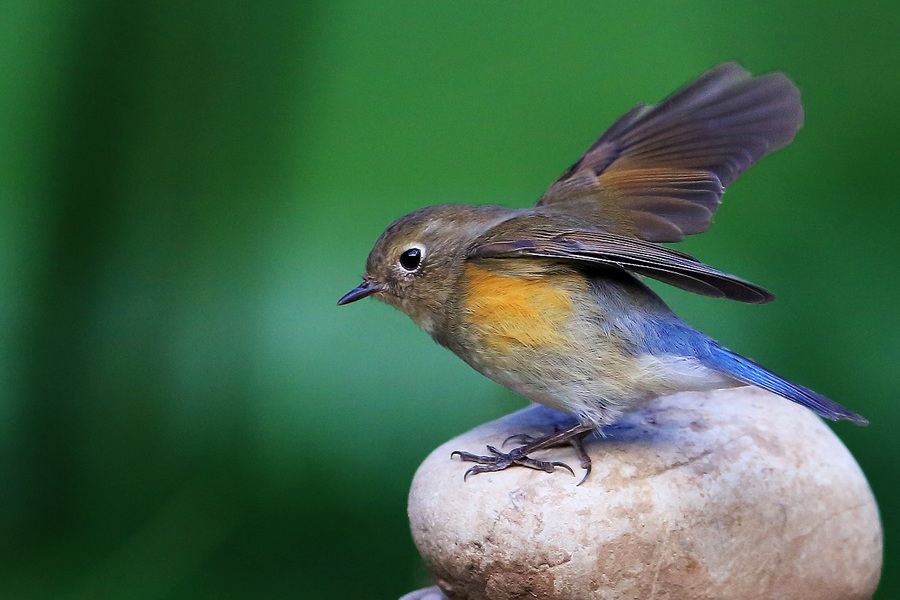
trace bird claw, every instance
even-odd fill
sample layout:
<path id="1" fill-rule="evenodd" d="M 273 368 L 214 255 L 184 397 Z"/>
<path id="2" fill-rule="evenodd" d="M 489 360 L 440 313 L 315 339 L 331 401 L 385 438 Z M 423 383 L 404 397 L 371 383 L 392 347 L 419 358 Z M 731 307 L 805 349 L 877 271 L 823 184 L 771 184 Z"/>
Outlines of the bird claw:
<path id="1" fill-rule="evenodd" d="M 546 461 L 534 459 L 527 455 L 528 445 L 515 448 L 508 453 L 502 452 L 492 445 L 486 445 L 491 455 L 483 456 L 463 451 L 455 451 L 451 453 L 451 458 L 458 456 L 462 461 L 478 463 L 467 470 L 464 476 L 465 481 L 469 476 L 487 472 L 495 472 L 517 465 L 550 473 L 559 467 L 568 471 L 574 476 L 574 471 L 566 463 L 559 461 Z"/>
<path id="2" fill-rule="evenodd" d="M 505 439 L 501 445 L 501 447 L 504 447 L 511 442 L 515 442 L 524 445 L 532 444 L 539 439 L 529 434 L 523 433 L 512 435 Z"/>
<path id="3" fill-rule="evenodd" d="M 591 461 L 583 446 L 583 439 L 593 430 L 592 426 L 579 424 L 563 431 L 557 431 L 545 437 L 535 437 L 528 434 L 516 434 L 505 439 L 501 447 L 512 441 L 517 441 L 524 444 L 504 453 L 491 445 L 486 446 L 491 455 L 483 456 L 463 451 L 453 451 L 449 457 L 458 456 L 463 462 L 472 462 L 477 463 L 465 472 L 464 479 L 481 473 L 501 471 L 513 466 L 521 466 L 550 473 L 558 468 L 567 470 L 574 476 L 574 471 L 568 464 L 558 461 L 546 461 L 534 459 L 529 456 L 532 452 L 562 445 L 571 445 L 577 453 L 580 464 L 585 473 L 577 485 L 584 483 L 591 471 Z"/>

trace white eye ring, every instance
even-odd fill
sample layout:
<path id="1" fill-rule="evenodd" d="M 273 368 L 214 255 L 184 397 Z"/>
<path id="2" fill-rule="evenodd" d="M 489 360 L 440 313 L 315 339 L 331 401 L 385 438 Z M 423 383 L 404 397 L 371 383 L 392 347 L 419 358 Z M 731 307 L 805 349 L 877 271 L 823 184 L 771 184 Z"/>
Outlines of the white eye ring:
<path id="1" fill-rule="evenodd" d="M 408 272 L 414 272 L 419 269 L 425 256 L 425 250 L 422 246 L 414 245 L 404 251 L 400 256 L 398 262 L 403 269 Z"/>

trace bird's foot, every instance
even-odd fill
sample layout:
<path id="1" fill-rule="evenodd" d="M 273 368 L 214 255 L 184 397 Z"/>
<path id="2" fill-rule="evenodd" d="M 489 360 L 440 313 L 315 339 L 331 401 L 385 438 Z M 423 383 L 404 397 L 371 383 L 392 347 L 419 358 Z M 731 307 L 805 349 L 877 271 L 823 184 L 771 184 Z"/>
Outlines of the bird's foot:
<path id="1" fill-rule="evenodd" d="M 500 471 L 515 465 L 523 466 L 528 468 L 550 472 L 554 471 L 556 467 L 564 468 L 574 475 L 574 471 L 565 463 L 557 461 L 545 461 L 533 459 L 527 455 L 528 445 L 515 448 L 507 453 L 501 452 L 495 446 L 487 445 L 487 449 L 492 455 L 482 456 L 462 451 L 453 451 L 450 457 L 457 456 L 465 462 L 473 462 L 478 463 L 466 471 L 464 480 L 471 475 L 487 472 Z"/>
<path id="2" fill-rule="evenodd" d="M 583 446 L 583 439 L 595 428 L 580 424 L 562 431 L 557 431 L 547 436 L 538 438 L 527 434 L 519 434 L 508 437 L 504 442 L 517 441 L 523 445 L 503 453 L 492 445 L 486 446 L 491 455 L 482 456 L 462 451 L 453 451 L 450 457 L 457 456 L 463 461 L 478 463 L 465 473 L 464 480 L 469 476 L 481 473 L 500 471 L 516 465 L 552 473 L 557 467 L 565 469 L 574 475 L 574 471 L 565 463 L 558 461 L 547 461 L 534 459 L 529 456 L 532 452 L 558 446 L 571 445 L 577 452 L 581 466 L 585 473 L 578 485 L 582 484 L 591 472 L 591 461 Z"/>

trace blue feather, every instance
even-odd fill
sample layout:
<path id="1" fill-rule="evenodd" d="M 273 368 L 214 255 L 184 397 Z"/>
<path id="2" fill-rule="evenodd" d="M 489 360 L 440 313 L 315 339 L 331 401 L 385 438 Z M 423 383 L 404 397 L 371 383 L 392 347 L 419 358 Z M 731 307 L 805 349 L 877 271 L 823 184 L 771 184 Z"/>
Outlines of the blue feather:
<path id="1" fill-rule="evenodd" d="M 738 380 L 761 388 L 774 393 L 808 408 L 822 417 L 833 420 L 846 420 L 862 425 L 869 424 L 866 419 L 823 396 L 807 388 L 787 381 L 756 363 L 721 346 L 713 340 L 709 340 L 709 354 L 701 359 L 710 367 L 728 374 Z"/>

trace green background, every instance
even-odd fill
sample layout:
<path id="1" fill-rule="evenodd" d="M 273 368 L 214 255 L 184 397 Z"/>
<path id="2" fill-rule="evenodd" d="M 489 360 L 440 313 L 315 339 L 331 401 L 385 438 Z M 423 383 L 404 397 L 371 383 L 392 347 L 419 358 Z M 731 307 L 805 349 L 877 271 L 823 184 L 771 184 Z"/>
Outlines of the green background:
<path id="1" fill-rule="evenodd" d="M 453 201 L 527 206 L 620 114 L 638 102 L 655 102 L 710 66 L 737 59 L 754 73 L 783 69 L 803 90 L 807 124 L 792 146 L 763 161 L 729 189 L 712 231 L 679 247 L 776 292 L 778 301 L 762 307 L 711 300 L 664 288 L 664 296 L 688 321 L 726 344 L 868 416 L 871 427 L 834 426 L 865 470 L 879 501 L 887 538 L 880 600 L 900 597 L 898 414 L 896 407 L 900 290 L 897 191 L 900 4 L 824 2 L 536 3 L 321 2 L 197 3 L 0 2 L 0 276 L 0 598 L 395 598 L 429 581 L 409 536 L 404 504 L 414 469 L 433 447 L 466 429 L 522 406 L 521 400 L 478 375 L 387 306 L 371 301 L 337 309 L 335 300 L 358 282 L 369 247 L 389 221 L 420 206 Z"/>

